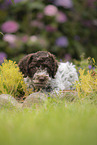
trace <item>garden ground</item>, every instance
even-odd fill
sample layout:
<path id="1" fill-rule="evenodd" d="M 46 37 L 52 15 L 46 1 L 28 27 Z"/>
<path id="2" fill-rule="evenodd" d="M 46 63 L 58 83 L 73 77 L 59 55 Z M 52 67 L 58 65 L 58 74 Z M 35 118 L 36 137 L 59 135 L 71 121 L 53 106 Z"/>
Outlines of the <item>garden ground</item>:
<path id="1" fill-rule="evenodd" d="M 49 101 L 45 102 L 43 106 L 41 107 L 36 108 L 34 107 L 30 109 L 24 108 L 26 109 L 15 109 L 9 110 L 8 108 L 4 108 L 0 110 L 0 144 L 3 145 L 31 145 L 29 144 L 38 145 L 36 144 L 45 145 L 57 145 L 61 144 L 66 145 L 97 145 L 97 106 L 89 100 L 81 99 L 77 100 L 79 101 L 67 102 L 66 100 L 60 101 Z"/>

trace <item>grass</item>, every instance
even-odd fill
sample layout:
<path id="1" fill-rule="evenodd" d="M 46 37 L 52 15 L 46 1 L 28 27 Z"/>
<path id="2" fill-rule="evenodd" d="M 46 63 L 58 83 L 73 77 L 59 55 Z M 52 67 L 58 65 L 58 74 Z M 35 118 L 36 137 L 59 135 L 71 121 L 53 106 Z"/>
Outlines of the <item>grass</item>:
<path id="1" fill-rule="evenodd" d="M 81 99 L 80 101 L 72 102 L 68 102 L 65 100 L 62 102 L 53 102 L 47 101 L 42 107 L 38 108 L 27 109 L 22 109 L 18 110 L 14 109 L 13 110 L 5 109 L 0 110 L 0 144 L 3 145 L 39 145 L 69 145 L 97 145 L 97 107 L 95 104 L 91 104 L 91 102 L 87 100 L 86 101 Z"/>

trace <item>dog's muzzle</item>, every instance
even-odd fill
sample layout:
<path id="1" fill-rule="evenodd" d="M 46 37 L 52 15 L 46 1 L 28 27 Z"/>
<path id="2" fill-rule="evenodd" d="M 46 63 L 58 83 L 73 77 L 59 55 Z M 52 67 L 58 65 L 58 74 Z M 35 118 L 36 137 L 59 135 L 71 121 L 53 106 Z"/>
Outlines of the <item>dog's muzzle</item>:
<path id="1" fill-rule="evenodd" d="M 36 72 L 33 77 L 32 82 L 33 80 L 33 84 L 35 88 L 46 88 L 47 87 L 49 82 L 50 82 L 51 78 L 50 78 L 48 73 L 44 71 L 45 72 Z"/>
<path id="2" fill-rule="evenodd" d="M 33 84 L 35 87 L 42 88 L 46 87 L 49 81 L 50 80 L 48 76 L 40 76 L 37 78 L 33 79 Z"/>

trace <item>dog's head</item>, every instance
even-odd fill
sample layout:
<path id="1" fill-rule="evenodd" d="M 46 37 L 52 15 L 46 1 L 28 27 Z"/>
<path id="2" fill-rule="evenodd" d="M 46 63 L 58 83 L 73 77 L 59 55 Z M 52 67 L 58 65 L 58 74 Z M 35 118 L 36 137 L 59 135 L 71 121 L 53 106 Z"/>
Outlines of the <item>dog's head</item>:
<path id="1" fill-rule="evenodd" d="M 57 71 L 58 65 L 58 63 L 54 56 L 54 55 L 49 52 L 43 51 L 38 51 L 38 52 L 30 54 L 26 56 L 22 59 L 20 61 L 18 64 L 19 67 L 21 72 L 24 74 L 24 77 L 28 77 L 26 76 L 30 77 L 33 82 L 34 86 L 41 87 L 41 88 L 46 86 L 51 78 L 55 78 L 54 77 Z"/>
<path id="2" fill-rule="evenodd" d="M 44 69 L 45 70 L 41 69 L 41 66 L 35 73 L 32 79 L 33 85 L 35 88 L 44 88 L 48 87 L 49 84 L 51 80 L 51 78 L 48 73 L 46 68 Z"/>

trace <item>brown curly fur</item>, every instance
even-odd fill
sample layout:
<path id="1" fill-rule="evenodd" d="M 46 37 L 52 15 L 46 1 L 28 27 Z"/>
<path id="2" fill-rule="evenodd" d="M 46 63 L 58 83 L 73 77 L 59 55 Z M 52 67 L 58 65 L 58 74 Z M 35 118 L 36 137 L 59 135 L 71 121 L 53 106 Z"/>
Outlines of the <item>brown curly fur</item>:
<path id="1" fill-rule="evenodd" d="M 39 68 L 41 65 L 42 69 L 47 68 L 47 72 L 48 72 L 50 77 L 54 78 L 55 75 L 57 71 L 58 65 L 58 64 L 57 60 L 56 60 L 54 55 L 49 52 L 43 51 L 38 51 L 38 52 L 30 54 L 27 55 L 20 60 L 18 64 L 19 67 L 21 72 L 24 74 L 24 77 L 28 76 L 32 78 L 35 73 Z"/>

